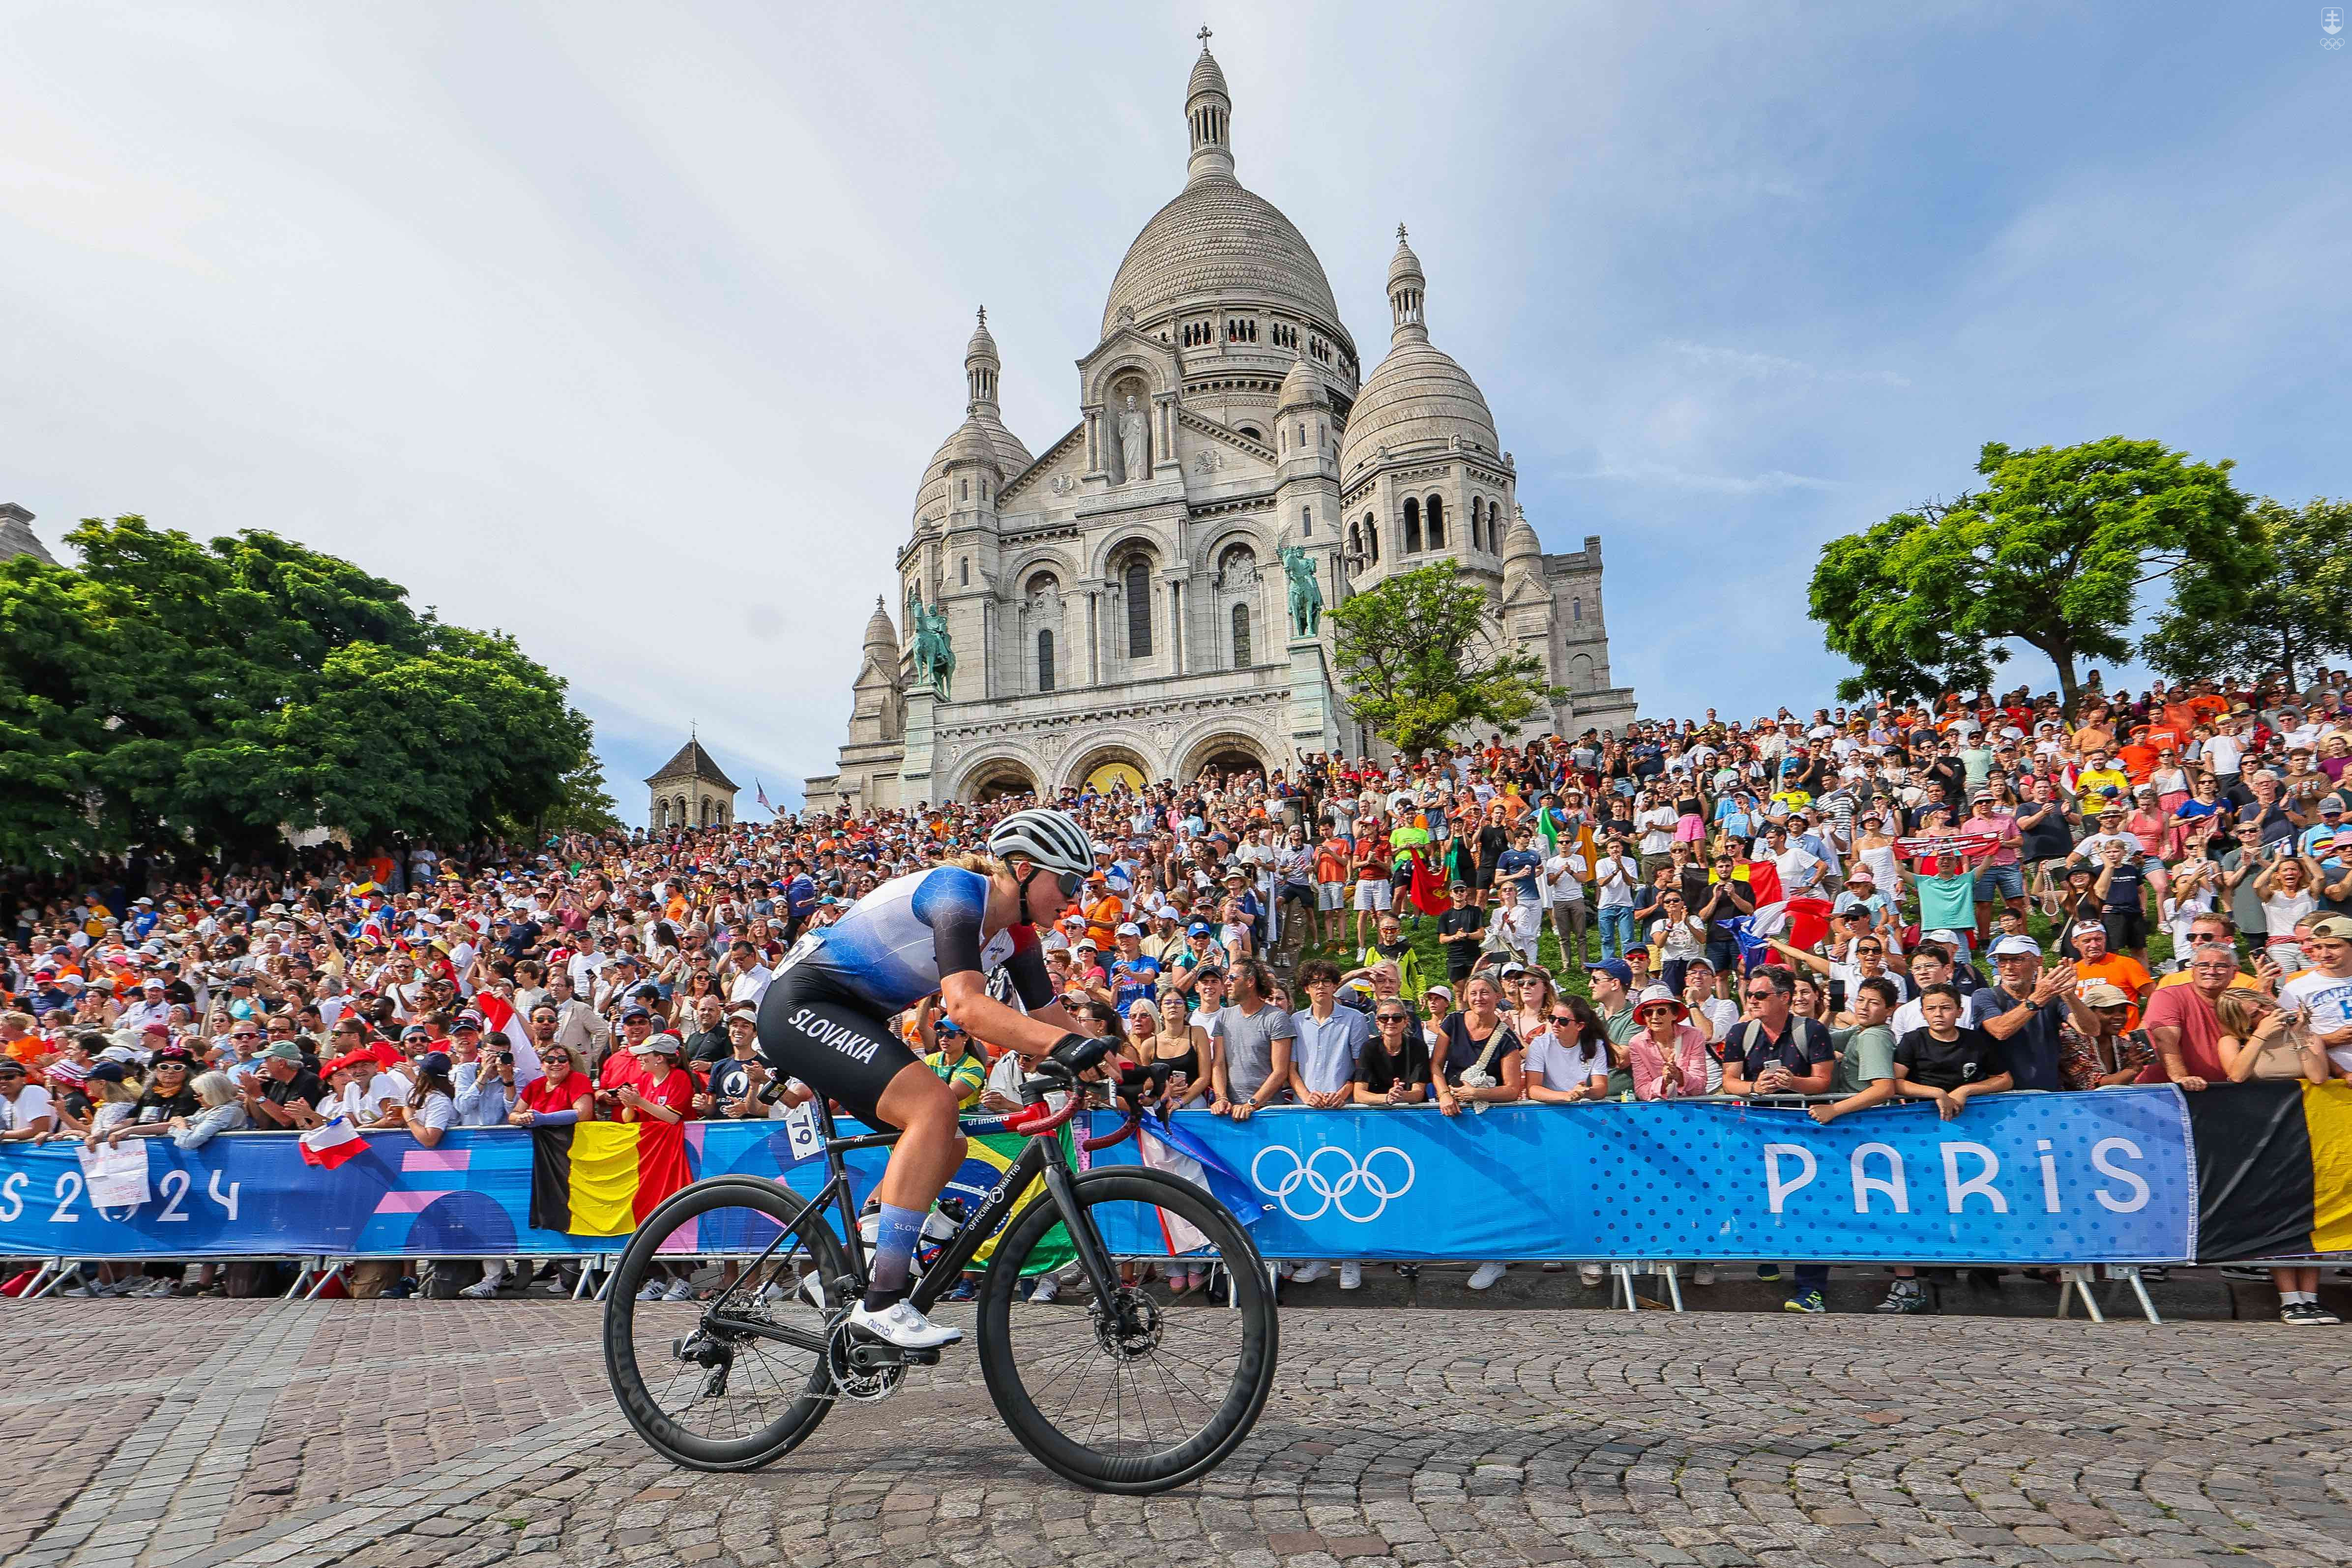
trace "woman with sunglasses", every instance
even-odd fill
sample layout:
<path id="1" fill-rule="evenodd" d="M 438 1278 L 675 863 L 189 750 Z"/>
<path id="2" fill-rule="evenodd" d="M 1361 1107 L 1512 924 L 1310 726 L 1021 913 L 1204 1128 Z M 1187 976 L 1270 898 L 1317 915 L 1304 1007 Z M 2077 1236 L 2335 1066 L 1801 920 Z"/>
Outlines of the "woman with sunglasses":
<path id="1" fill-rule="evenodd" d="M 172 1119 L 195 1116 L 205 1109 L 191 1087 L 195 1074 L 194 1059 L 184 1048 L 174 1046 L 157 1049 L 151 1057 L 146 1082 L 133 1103 L 129 1119 L 117 1124 L 105 1137 L 110 1146 L 119 1146 L 125 1138 L 156 1136 L 170 1133 Z"/>
<path id="2" fill-rule="evenodd" d="M 594 1083 L 587 1073 L 578 1070 L 571 1048 L 561 1045 L 548 1045 L 538 1047 L 544 1073 L 521 1089 L 518 1104 L 507 1118 L 509 1124 L 520 1127 L 569 1125 L 593 1120 Z"/>
<path id="3" fill-rule="evenodd" d="M 1528 1042 L 1550 1026 L 1550 1017 L 1559 998 L 1557 987 L 1548 971 L 1529 967 L 1512 976 L 1507 971 L 1502 984 L 1504 992 L 1514 1004 L 1502 1011 L 1506 1021 L 1523 1042 Z"/>
<path id="4" fill-rule="evenodd" d="M 877 1192 L 881 1209 L 868 1289 L 847 1320 L 857 1329 L 905 1349 L 931 1349 L 961 1339 L 961 1331 L 931 1322 L 908 1300 L 912 1257 L 924 1216 L 965 1155 L 954 1092 L 895 1036 L 884 1020 L 939 991 L 948 1016 L 968 1033 L 1035 1060 L 1050 1055 L 1071 1069 L 1090 1069 L 1113 1051 L 1115 1041 L 1081 1033 L 1053 991 L 1037 937 L 1078 896 L 1094 864 L 1094 846 L 1074 819 L 1058 810 L 1034 807 L 1003 817 L 989 833 L 986 855 L 961 855 L 881 884 L 835 923 L 809 935 L 782 961 L 760 1003 L 757 1034 L 771 1070 L 799 1079 L 870 1124 L 901 1130 Z M 1027 1013 L 990 996 L 989 975 L 1003 969 Z"/>
<path id="5" fill-rule="evenodd" d="M 1626 1041 L 1626 1053 L 1637 1100 L 1645 1100 L 1698 1096 L 1707 1093 L 1709 1051 L 1703 1032 L 1689 1024 L 1688 1007 L 1662 984 L 1643 991 L 1634 1007 L 1638 1031 Z"/>
<path id="6" fill-rule="evenodd" d="M 1556 995 L 1545 1005 L 1541 1025 L 1522 1035 L 1527 1041 L 1525 1069 L 1528 1098 L 1549 1104 L 1606 1100 L 1612 1062 L 1606 1023 L 1585 996 Z"/>

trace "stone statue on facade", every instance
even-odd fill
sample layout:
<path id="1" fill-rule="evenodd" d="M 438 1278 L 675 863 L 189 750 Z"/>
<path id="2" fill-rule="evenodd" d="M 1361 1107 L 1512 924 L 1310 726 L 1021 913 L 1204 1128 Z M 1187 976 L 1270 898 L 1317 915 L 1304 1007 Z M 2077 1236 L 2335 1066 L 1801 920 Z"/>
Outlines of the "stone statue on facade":
<path id="1" fill-rule="evenodd" d="M 1324 603 L 1313 558 L 1306 549 L 1285 544 L 1278 552 L 1288 581 L 1288 604 L 1294 637 L 1317 636 Z"/>
<path id="2" fill-rule="evenodd" d="M 919 685 L 928 684 L 939 698 L 947 700 L 956 663 L 943 608 L 925 605 L 919 595 L 909 595 L 908 614 L 914 678 Z"/>
<path id="3" fill-rule="evenodd" d="M 1124 412 L 1119 415 L 1117 424 L 1117 437 L 1123 469 L 1122 482 L 1139 482 L 1148 477 L 1150 469 L 1148 453 L 1149 442 L 1144 416 L 1138 408 L 1135 395 L 1131 393 L 1126 396 Z"/>

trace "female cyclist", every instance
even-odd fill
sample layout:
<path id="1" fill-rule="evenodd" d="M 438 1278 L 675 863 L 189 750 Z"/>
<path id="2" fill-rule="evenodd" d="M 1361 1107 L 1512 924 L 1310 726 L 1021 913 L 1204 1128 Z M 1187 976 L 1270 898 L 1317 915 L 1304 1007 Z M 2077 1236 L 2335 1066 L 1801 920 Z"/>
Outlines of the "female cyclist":
<path id="1" fill-rule="evenodd" d="M 758 1035 L 763 1057 L 776 1073 L 798 1078 L 871 1125 L 901 1130 L 877 1188 L 880 1220 L 867 1292 L 848 1316 L 852 1325 L 903 1349 L 929 1349 L 961 1339 L 961 1330 L 932 1323 L 907 1300 L 912 1256 L 924 1215 L 965 1156 L 955 1093 L 886 1026 L 885 1018 L 940 991 L 947 1016 L 971 1035 L 1032 1058 L 1052 1056 L 1074 1071 L 1091 1068 L 1115 1043 L 1074 1033 L 1074 1021 L 1055 1000 L 1035 933 L 1079 893 L 1095 858 L 1087 836 L 1067 815 L 1034 807 L 1004 817 L 988 836 L 988 855 L 966 857 L 882 883 L 830 926 L 806 935 L 783 961 L 760 1004 Z M 990 996 L 990 975 L 1001 969 L 1024 1012 Z"/>

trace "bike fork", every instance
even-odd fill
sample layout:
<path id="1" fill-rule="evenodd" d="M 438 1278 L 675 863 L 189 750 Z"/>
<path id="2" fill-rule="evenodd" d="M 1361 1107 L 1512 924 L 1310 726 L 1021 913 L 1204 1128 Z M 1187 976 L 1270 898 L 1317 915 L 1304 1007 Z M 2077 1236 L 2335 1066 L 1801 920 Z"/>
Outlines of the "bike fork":
<path id="1" fill-rule="evenodd" d="M 1047 1190 L 1060 1215 L 1080 1264 L 1096 1294 L 1097 1301 L 1108 1304 L 1113 1300 L 1121 1282 L 1087 1209 L 1076 1202 L 1073 1179 L 1067 1169 L 1057 1163 L 1048 1163 L 1043 1172 Z"/>

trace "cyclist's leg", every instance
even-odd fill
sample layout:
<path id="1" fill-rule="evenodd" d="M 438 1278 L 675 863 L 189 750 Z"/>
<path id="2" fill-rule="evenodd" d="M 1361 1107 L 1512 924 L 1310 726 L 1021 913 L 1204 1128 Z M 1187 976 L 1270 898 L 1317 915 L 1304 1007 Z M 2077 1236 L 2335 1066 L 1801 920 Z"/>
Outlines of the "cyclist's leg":
<path id="1" fill-rule="evenodd" d="M 876 1327 L 869 1320 L 893 1314 L 877 1331 L 908 1349 L 960 1339 L 960 1331 L 933 1328 L 904 1300 L 922 1218 L 961 1160 L 964 1142 L 957 1132 L 953 1093 L 862 1003 L 814 978 L 795 974 L 772 983 L 761 1003 L 757 1027 L 762 1053 L 773 1071 L 799 1078 L 870 1125 L 899 1128 L 905 1134 L 892 1152 L 879 1188 L 880 1225 L 866 1296 L 852 1317 L 863 1326 Z"/>
<path id="2" fill-rule="evenodd" d="M 881 1227 L 865 1301 L 869 1310 L 882 1311 L 905 1297 L 922 1219 L 965 1157 L 968 1141 L 958 1131 L 957 1100 L 950 1087 L 920 1062 L 900 1068 L 876 1107 L 880 1120 L 903 1131 L 876 1192 L 881 1205 Z"/>

